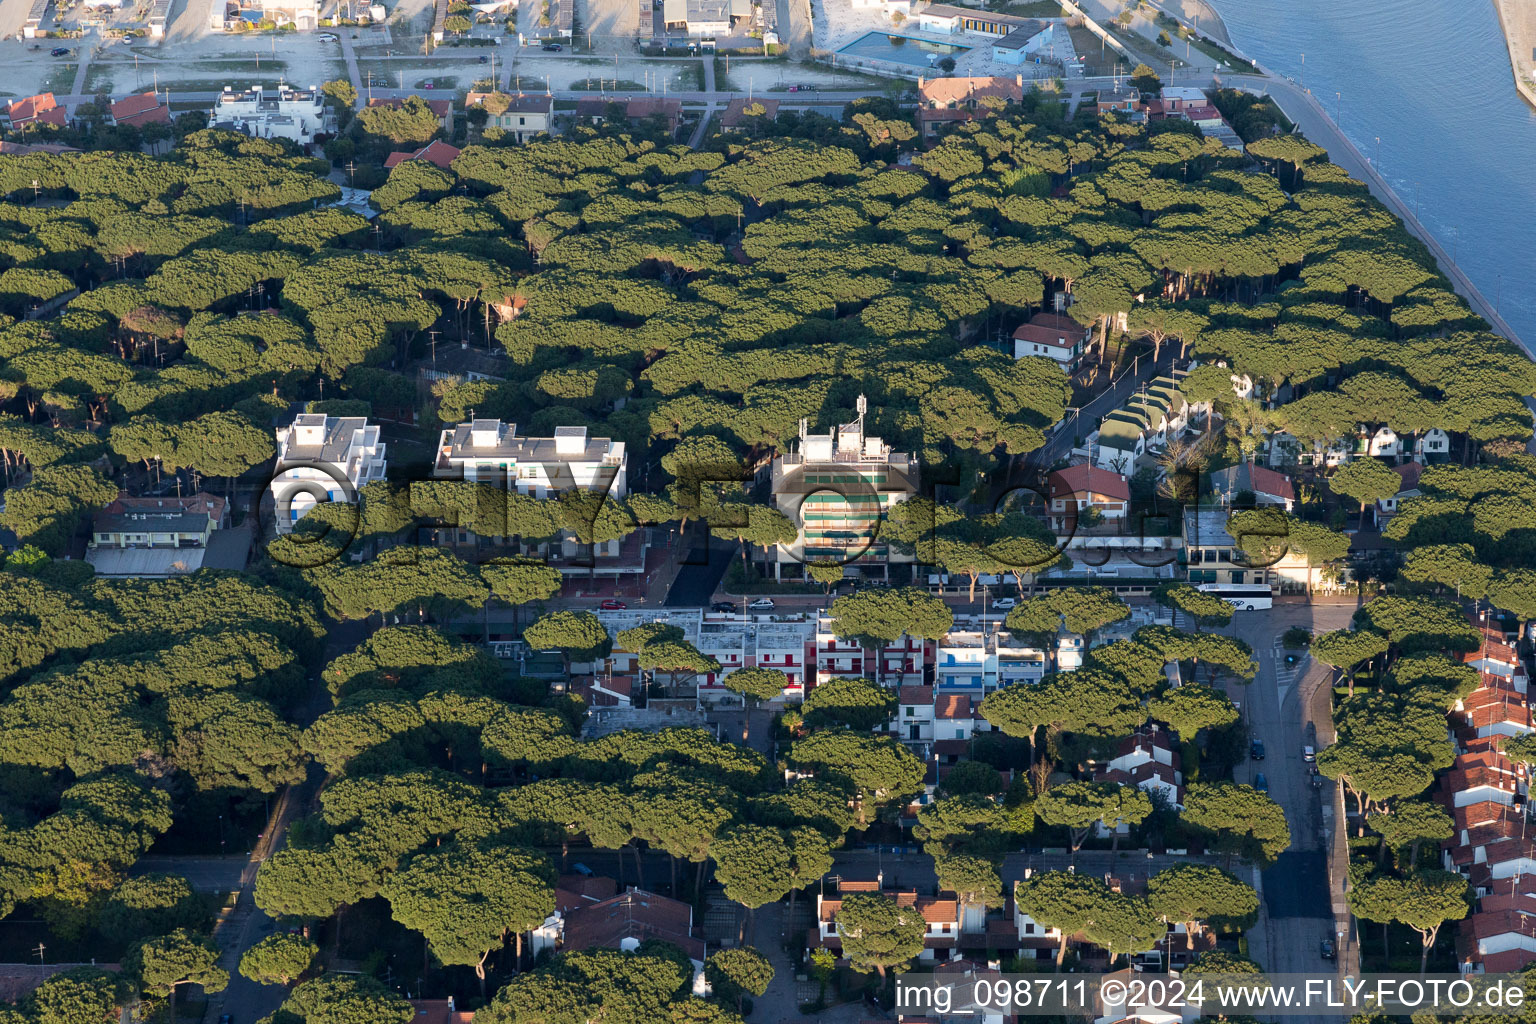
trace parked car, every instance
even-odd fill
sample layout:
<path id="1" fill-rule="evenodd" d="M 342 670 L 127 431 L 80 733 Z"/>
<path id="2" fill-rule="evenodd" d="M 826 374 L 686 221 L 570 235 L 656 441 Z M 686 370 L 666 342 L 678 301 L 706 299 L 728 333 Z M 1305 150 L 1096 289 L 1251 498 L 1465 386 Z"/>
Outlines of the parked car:
<path id="1" fill-rule="evenodd" d="M 737 606 L 735 602 L 727 601 L 714 602 L 711 606 L 711 610 L 718 612 L 733 613 L 737 610 Z"/>
<path id="2" fill-rule="evenodd" d="M 1260 761 L 1265 759 L 1265 749 L 1262 741 L 1256 739 L 1251 742 L 1250 749 L 1250 755 L 1253 760 Z"/>
<path id="3" fill-rule="evenodd" d="M 600 602 L 600 608 L 604 610 L 622 610 L 627 608 L 627 604 L 623 601 L 615 599 L 606 599 Z"/>
<path id="4" fill-rule="evenodd" d="M 61 47 L 55 47 L 50 51 L 50 55 L 54 57 L 68 56 L 71 51 L 67 48 Z"/>
<path id="5" fill-rule="evenodd" d="M 775 606 L 774 601 L 770 598 L 759 598 L 749 603 L 748 608 L 751 610 L 772 610 Z"/>
<path id="6" fill-rule="evenodd" d="M 1014 608 L 1017 604 L 1017 600 L 1013 598 L 1000 598 L 992 603 L 992 607 L 997 610 L 1008 610 Z"/>
<path id="7" fill-rule="evenodd" d="M 595 874 L 592 869 L 583 863 L 579 862 L 575 862 L 571 864 L 571 871 L 584 877 L 591 877 Z"/>
<path id="8" fill-rule="evenodd" d="M 1315 748 L 1311 745 L 1304 745 L 1302 755 L 1304 762 L 1311 762 L 1315 761 Z"/>
<path id="9" fill-rule="evenodd" d="M 555 44 L 545 44 L 540 48 L 544 51 L 551 52 L 561 52 L 563 47 L 559 44 Z"/>
<path id="10" fill-rule="evenodd" d="M 434 85 L 432 81 L 429 80 L 423 83 L 423 88 L 428 89 L 433 89 Z"/>
<path id="11" fill-rule="evenodd" d="M 489 60 L 488 56 L 482 55 L 478 57 L 478 63 L 483 64 L 488 64 Z"/>
<path id="12" fill-rule="evenodd" d="M 1268 788 L 1267 779 L 1263 772 L 1254 775 L 1253 788 L 1261 792 L 1267 792 Z"/>
<path id="13" fill-rule="evenodd" d="M 1336 960 L 1337 957 L 1333 941 L 1326 938 L 1320 941 L 1320 952 L 1323 959 L 1328 960 Z"/>

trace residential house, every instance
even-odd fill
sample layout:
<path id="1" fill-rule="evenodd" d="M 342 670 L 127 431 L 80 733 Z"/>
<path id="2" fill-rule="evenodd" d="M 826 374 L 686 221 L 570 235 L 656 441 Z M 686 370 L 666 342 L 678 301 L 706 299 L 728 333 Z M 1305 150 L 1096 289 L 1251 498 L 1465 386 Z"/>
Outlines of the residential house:
<path id="1" fill-rule="evenodd" d="M 1099 90 L 1096 101 L 1096 111 L 1100 115 L 1112 112 L 1132 121 L 1143 119 L 1145 115 L 1141 108 L 1141 99 L 1139 91 L 1127 83 L 1122 82 Z"/>
<path id="2" fill-rule="evenodd" d="M 1208 103 L 1199 105 L 1190 105 L 1183 110 L 1183 116 L 1204 130 L 1211 129 L 1218 129 L 1226 127 L 1225 123 L 1218 110 Z"/>
<path id="3" fill-rule="evenodd" d="M 573 489 L 596 491 L 618 501 L 627 495 L 627 454 L 625 442 L 604 438 L 589 438 L 586 426 L 555 427 L 552 438 L 518 436 L 516 424 L 494 419 L 475 419 L 442 430 L 432 475 L 489 484 L 541 499 Z"/>
<path id="4" fill-rule="evenodd" d="M 486 128 L 494 127 L 514 136 L 518 142 L 528 142 L 533 136 L 549 131 L 553 112 L 553 96 L 548 94 L 519 94 L 513 95 L 470 91 L 465 98 L 466 109 L 478 106 L 487 109 Z M 501 108 L 503 101 L 506 106 L 494 113 L 490 112 L 491 107 Z"/>
<path id="5" fill-rule="evenodd" d="M 1488 749 L 1466 751 L 1458 753 L 1451 767 L 1440 778 L 1436 799 L 1451 808 L 1489 802 L 1513 806 L 1528 795 L 1527 768 L 1512 761 L 1495 746 Z"/>
<path id="6" fill-rule="evenodd" d="M 710 38 L 730 35 L 734 27 L 751 22 L 753 11 L 750 0 L 664 0 L 663 17 L 667 31 L 684 31 L 690 36 Z"/>
<path id="7" fill-rule="evenodd" d="M 1417 436 L 1413 445 L 1413 458 L 1424 465 L 1447 461 L 1450 453 L 1450 436 L 1441 428 L 1433 428 Z"/>
<path id="8" fill-rule="evenodd" d="M 1231 505 L 1239 493 L 1250 492 L 1258 505 L 1282 507 L 1286 512 L 1292 511 L 1295 504 L 1295 492 L 1291 479 L 1284 474 L 1252 463 L 1245 462 L 1233 467 L 1215 471 L 1210 474 L 1211 488 L 1220 503 L 1226 505 Z"/>
<path id="9" fill-rule="evenodd" d="M 1106 781 L 1135 786 L 1151 794 L 1159 794 L 1168 807 L 1182 810 L 1184 793 L 1180 755 L 1169 732 L 1154 725 L 1142 729 L 1120 741 L 1114 756 L 1097 767 L 1094 774 L 1095 781 Z M 1128 827 L 1122 824 L 1120 830 L 1128 833 Z"/>
<path id="10" fill-rule="evenodd" d="M 110 114 L 115 125 L 143 126 L 154 123 L 168 124 L 172 119 L 168 103 L 161 101 L 158 93 L 153 91 L 126 97 L 110 104 Z"/>
<path id="11" fill-rule="evenodd" d="M 323 95 L 318 89 L 300 90 L 282 86 L 272 91 L 260 85 L 239 93 L 226 85 L 209 114 L 209 127 L 226 129 L 258 138 L 284 138 L 304 146 L 314 143 L 318 136 L 336 131 L 336 117 L 325 109 Z"/>
<path id="12" fill-rule="evenodd" d="M 976 708 L 971 696 L 965 694 L 949 693 L 936 696 L 934 706 L 934 726 L 935 742 L 969 743 L 974 733 L 975 726 Z"/>
<path id="13" fill-rule="evenodd" d="M 1498 685 L 1482 685 L 1456 704 L 1449 715 L 1453 729 L 1460 736 L 1483 738 L 1498 736 L 1510 737 L 1536 733 L 1529 704 L 1524 695 L 1514 690 L 1512 686 Z"/>
<path id="14" fill-rule="evenodd" d="M 1010 897 L 1013 929 L 1017 937 L 1020 959 L 1046 961 L 1055 959 L 1058 954 L 1062 940 L 1061 929 L 1054 927 L 1048 927 L 1038 922 L 1020 908 L 1015 900 Z M 1032 877 L 1034 869 L 1024 868 L 1025 881 Z"/>
<path id="15" fill-rule="evenodd" d="M 669 136 L 676 135 L 680 124 L 682 112 L 682 102 L 674 98 L 662 97 L 643 97 L 627 101 L 625 108 L 625 116 L 632 125 L 640 125 L 653 119 L 658 119 Z"/>
<path id="16" fill-rule="evenodd" d="M 1054 329 L 1032 322 L 1019 326 L 1012 335 L 1014 359 L 1020 359 L 1030 356 L 1037 356 L 1051 359 L 1069 376 L 1075 372 L 1081 360 L 1088 330 L 1069 318 L 1053 314 L 1038 314 L 1036 318 L 1049 317 L 1054 321 L 1063 322 L 1067 325 L 1064 329 Z"/>
<path id="17" fill-rule="evenodd" d="M 1187 507 L 1183 516 L 1183 540 L 1188 580 L 1191 584 L 1208 583 L 1224 583 L 1249 584 L 1269 582 L 1267 568 L 1250 566 L 1225 527 L 1229 514 L 1226 508 Z"/>
<path id="18" fill-rule="evenodd" d="M 411 1024 L 472 1024 L 475 1011 L 458 1009 L 454 997 L 450 996 L 445 999 L 437 1000 L 409 1000 L 415 1014 L 411 1019 Z"/>
<path id="19" fill-rule="evenodd" d="M 327 501 L 355 502 L 358 491 L 368 483 L 385 479 L 387 467 L 387 445 L 380 439 L 379 428 L 362 417 L 335 417 L 317 413 L 298 414 L 290 426 L 276 430 L 278 474 L 268 487 L 276 507 L 276 529 L 285 533 L 324 495 Z"/>
<path id="20" fill-rule="evenodd" d="M 68 124 L 67 110 L 56 101 L 53 93 L 49 92 L 12 100 L 3 110 L 3 127 L 13 130 L 19 130 L 27 126 L 46 124 L 58 127 L 64 127 Z"/>
<path id="21" fill-rule="evenodd" d="M 777 547 L 772 556 L 775 578 L 783 578 L 785 565 L 793 566 L 793 575 L 800 576 L 805 562 L 828 558 L 844 565 L 845 574 L 880 579 L 888 578 L 891 561 L 909 561 L 911 557 L 893 549 L 880 537 L 880 527 L 891 508 L 916 494 L 919 464 L 915 455 L 895 451 L 883 439 L 866 434 L 867 401 L 862 395 L 856 400 L 857 418 L 825 433 L 810 434 L 807 420 L 801 420 L 798 449 L 775 457 L 771 462 L 770 487 L 775 507 L 797 524 L 798 534 L 794 543 Z"/>
<path id="22" fill-rule="evenodd" d="M 417 160 L 427 162 L 442 169 L 447 170 L 451 168 L 452 161 L 460 155 L 461 150 L 440 140 L 434 140 L 417 151 L 398 151 L 390 153 L 383 162 L 386 169 L 392 169 L 399 164 L 408 161 Z"/>
<path id="23" fill-rule="evenodd" d="M 1079 634 L 1064 632 L 1057 637 L 1055 655 L 1055 670 L 1059 672 L 1074 671 L 1081 667 L 1088 648 L 1085 638 Z"/>
<path id="24" fill-rule="evenodd" d="M 1046 652 L 1026 641 L 1015 639 L 1009 630 L 1000 629 L 995 634 L 997 674 L 996 683 L 998 688 L 1014 685 L 1034 685 L 1042 680 L 1046 670 Z"/>
<path id="25" fill-rule="evenodd" d="M 1031 23 L 1040 24 L 1032 19 L 990 12 L 981 8 L 956 6 L 945 4 L 930 4 L 917 12 L 919 30 L 949 34 L 968 33 L 998 37 L 1006 37 L 1012 32 Z"/>
<path id="26" fill-rule="evenodd" d="M 994 634 L 983 631 L 956 629 L 951 631 L 937 643 L 935 650 L 934 677 L 935 685 L 940 693 L 962 692 L 984 694 L 989 679 L 995 689 L 996 668 L 995 651 L 993 644 Z"/>
<path id="27" fill-rule="evenodd" d="M 1488 879 L 1477 887 L 1473 911 L 1458 924 L 1457 951 L 1462 973 L 1517 973 L 1536 958 L 1536 894 L 1529 881 L 1516 875 Z"/>
<path id="28" fill-rule="evenodd" d="M 1051 473 L 1047 479 L 1050 524 L 1056 532 L 1075 531 L 1082 525 L 1079 521 L 1086 510 L 1094 510 L 1106 521 L 1122 520 L 1126 517 L 1130 500 L 1129 484 L 1125 475 L 1096 467 L 1090 463 L 1082 463 Z"/>
<path id="29" fill-rule="evenodd" d="M 1205 107 L 1210 103 L 1203 89 L 1192 87 L 1165 86 L 1161 88 L 1159 98 L 1164 112 L 1169 115 L 1180 114 L 1189 109 Z"/>
<path id="30" fill-rule="evenodd" d="M 694 989 L 696 994 L 704 992 L 703 965 L 706 958 L 705 942 L 695 932 L 692 905 L 632 886 L 616 897 L 574 908 L 564 919 L 562 950 L 570 952 L 599 948 L 633 952 L 643 942 L 653 939 L 669 942 L 681 948 L 692 963 L 695 975 Z"/>
<path id="31" fill-rule="evenodd" d="M 1449 808 L 1453 823 L 1453 837 L 1445 842 L 1442 856 L 1445 869 L 1459 871 L 1474 882 L 1536 874 L 1536 837 L 1527 820 L 1523 803 L 1513 805 L 1495 800 Z"/>
<path id="32" fill-rule="evenodd" d="M 817 619 L 815 641 L 816 685 L 831 679 L 870 675 L 882 685 L 890 686 L 923 683 L 932 646 L 905 634 L 892 643 L 884 646 L 878 655 L 872 648 L 867 652 L 853 638 L 840 638 L 833 633 L 831 616 L 823 613 Z"/>
<path id="33" fill-rule="evenodd" d="M 452 136 L 454 126 L 454 111 L 452 101 L 447 99 L 428 99 L 424 101 L 438 121 L 440 130 L 446 135 Z M 404 109 L 406 99 L 396 97 L 388 98 L 377 97 L 367 100 L 367 107 L 373 108 Z"/>
<path id="34" fill-rule="evenodd" d="M 776 120 L 779 108 L 780 101 L 776 99 L 750 99 L 737 98 L 729 101 L 721 120 L 721 132 L 736 132 L 750 126 Z"/>
<path id="35" fill-rule="evenodd" d="M 1460 654 L 1462 662 L 1474 668 L 1482 675 L 1485 686 L 1498 686 L 1513 690 L 1525 697 L 1528 692 L 1528 682 L 1526 670 L 1515 649 L 1500 632 L 1480 622 L 1473 622 L 1483 638 L 1477 650 Z"/>
<path id="36" fill-rule="evenodd" d="M 953 950 L 959 946 L 961 930 L 959 902 L 952 896 L 921 896 L 910 890 L 884 890 L 884 894 L 894 900 L 899 906 L 920 914 L 925 923 L 924 948 L 919 959 L 926 961 L 935 961 L 939 950 Z M 835 898 L 818 894 L 816 900 L 816 928 L 808 937 L 813 948 L 821 947 L 841 951 L 841 938 L 837 931 L 836 920 L 843 898 L 853 893 L 883 891 L 882 881 L 856 881 L 839 879 Z"/>
<path id="37" fill-rule="evenodd" d="M 942 125 L 990 117 L 1007 104 L 1021 102 L 1023 94 L 1023 76 L 1009 77 L 993 76 L 926 79 L 919 76 L 916 118 L 919 130 L 925 138 L 932 138 Z"/>
<path id="38" fill-rule="evenodd" d="M 1401 483 L 1396 493 L 1389 498 L 1378 499 L 1376 506 L 1382 517 L 1390 517 L 1398 512 L 1403 502 L 1422 495 L 1417 485 L 1423 468 L 1419 462 L 1409 462 L 1392 467 L 1401 478 Z"/>
<path id="39" fill-rule="evenodd" d="M 935 710 L 933 685 L 908 684 L 899 687 L 895 722 L 893 730 L 901 741 L 915 743 L 930 743 L 934 738 Z"/>
<path id="40" fill-rule="evenodd" d="M 1090 443 L 1096 451 L 1095 466 L 1132 476 L 1139 459 L 1163 449 L 1170 441 L 1187 433 L 1195 409 L 1184 398 L 1178 386 L 1185 374 L 1176 372 L 1155 378 L 1130 397 L 1124 405 L 1104 417 L 1097 432 L 1090 437 Z"/>
<path id="41" fill-rule="evenodd" d="M 1054 40 L 1055 23 L 1026 18 L 1022 23 L 1011 28 L 1007 35 L 992 44 L 993 59 L 1001 63 L 1014 64 L 1026 63 L 1029 57 L 1050 48 Z"/>
<path id="42" fill-rule="evenodd" d="M 95 567 L 97 574 L 106 577 L 155 578 L 190 572 L 205 567 L 244 569 L 249 540 L 245 533 L 219 546 L 212 563 L 206 559 L 216 531 L 227 530 L 231 520 L 226 499 L 201 492 L 185 497 L 131 497 L 124 491 L 95 516 L 85 559 Z"/>

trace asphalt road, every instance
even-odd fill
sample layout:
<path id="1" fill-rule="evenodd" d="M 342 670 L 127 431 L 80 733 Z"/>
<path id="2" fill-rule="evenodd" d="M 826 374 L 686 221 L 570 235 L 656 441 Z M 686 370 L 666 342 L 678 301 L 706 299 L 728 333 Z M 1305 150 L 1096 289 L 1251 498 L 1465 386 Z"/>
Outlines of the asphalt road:
<path id="1" fill-rule="evenodd" d="M 1253 875 L 1263 897 L 1259 922 L 1249 935 L 1250 955 L 1270 972 L 1317 972 L 1330 966 L 1320 956 L 1319 944 L 1324 937 L 1338 941 L 1334 896 L 1330 891 L 1328 866 L 1333 833 L 1335 788 L 1330 782 L 1318 790 L 1311 785 L 1310 767 L 1302 758 L 1303 744 L 1319 747 L 1332 740 L 1327 684 L 1332 670 L 1304 658 L 1293 668 L 1287 668 L 1279 641 L 1286 629 L 1300 624 L 1318 633 L 1346 626 L 1355 609 L 1354 603 L 1303 604 L 1287 603 L 1268 611 L 1237 612 L 1229 631 L 1252 646 L 1260 669 L 1251 685 L 1227 685 L 1229 696 L 1240 705 L 1252 737 L 1262 741 L 1267 751 L 1264 762 L 1249 761 L 1235 770 L 1236 781 L 1251 784 L 1260 771 L 1266 776 L 1269 795 L 1285 810 L 1293 844 L 1271 869 Z"/>

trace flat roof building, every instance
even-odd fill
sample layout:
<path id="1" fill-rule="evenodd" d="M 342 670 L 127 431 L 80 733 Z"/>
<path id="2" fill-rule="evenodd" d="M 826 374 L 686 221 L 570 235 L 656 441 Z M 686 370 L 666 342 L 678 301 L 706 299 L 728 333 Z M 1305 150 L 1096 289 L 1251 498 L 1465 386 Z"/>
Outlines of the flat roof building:
<path id="1" fill-rule="evenodd" d="M 831 560 L 857 573 L 885 579 L 889 561 L 910 561 L 910 557 L 892 551 L 881 535 L 881 526 L 890 509 L 917 493 L 919 464 L 916 455 L 894 451 L 882 438 L 866 435 L 867 398 L 858 396 L 856 419 L 822 435 L 810 433 L 807 420 L 801 420 L 798 450 L 774 458 L 771 469 L 771 491 L 776 508 L 798 525 L 799 535 L 793 544 L 779 546 L 774 553 L 775 577 L 781 578 L 785 564 L 802 566 L 806 561 Z"/>

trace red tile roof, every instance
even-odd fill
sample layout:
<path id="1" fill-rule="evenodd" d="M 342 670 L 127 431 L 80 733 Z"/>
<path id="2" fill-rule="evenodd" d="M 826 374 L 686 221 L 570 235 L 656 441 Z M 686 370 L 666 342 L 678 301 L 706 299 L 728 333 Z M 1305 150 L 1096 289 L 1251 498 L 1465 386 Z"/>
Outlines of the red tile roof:
<path id="1" fill-rule="evenodd" d="M 950 694 L 938 696 L 934 703 L 935 717 L 942 719 L 971 719 L 973 714 L 970 696 Z"/>
<path id="2" fill-rule="evenodd" d="M 41 114 L 59 109 L 61 118 L 64 112 L 58 105 L 52 92 L 14 99 L 5 109 L 8 117 L 14 127 L 42 119 Z M 62 120 L 56 123 L 63 124 Z"/>
<path id="3" fill-rule="evenodd" d="M 1120 501 L 1130 501 L 1129 485 L 1124 476 L 1096 467 L 1088 462 L 1053 472 L 1048 478 L 1048 487 L 1051 497 L 1074 495 L 1099 496 Z"/>
<path id="4" fill-rule="evenodd" d="M 625 939 L 663 939 L 682 947 L 692 959 L 701 961 L 705 958 L 703 941 L 692 936 L 692 908 L 683 902 L 632 887 L 623 894 L 574 911 L 565 918 L 564 948 L 573 951 L 594 948 L 620 949 Z"/>
<path id="5" fill-rule="evenodd" d="M 445 170 L 450 169 L 452 161 L 460 154 L 461 150 L 439 140 L 434 140 L 425 147 L 413 153 L 407 152 L 392 152 L 386 159 L 384 165 L 386 169 L 391 169 L 401 163 L 410 160 L 423 160 Z"/>
<path id="6" fill-rule="evenodd" d="M 126 97 L 111 104 L 111 115 L 115 123 L 121 125 L 140 125 L 152 123 L 167 123 L 171 120 L 168 106 L 161 103 L 156 91 Z"/>
<path id="7" fill-rule="evenodd" d="M 442 1000 L 410 1000 L 411 1004 L 415 1010 L 415 1014 L 412 1018 L 412 1024 L 471 1024 L 475 1012 L 466 1010 L 449 1010 L 449 999 Z"/>
<path id="8" fill-rule="evenodd" d="M 1043 312 L 1034 315 L 1029 322 L 1033 325 L 1040 326 L 1070 334 L 1075 331 L 1078 337 L 1086 337 L 1087 328 L 1072 318 L 1053 313 Z"/>
<path id="9" fill-rule="evenodd" d="M 1012 336 L 1014 340 L 1023 341 L 1054 347 L 1070 349 L 1081 341 L 1081 334 L 1077 332 L 1065 332 L 1036 324 L 1027 323 L 1017 327 Z"/>
<path id="10" fill-rule="evenodd" d="M 1423 467 L 1417 462 L 1409 462 L 1393 467 L 1401 478 L 1402 482 L 1399 491 L 1415 489 L 1418 485 Z"/>

